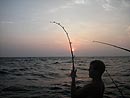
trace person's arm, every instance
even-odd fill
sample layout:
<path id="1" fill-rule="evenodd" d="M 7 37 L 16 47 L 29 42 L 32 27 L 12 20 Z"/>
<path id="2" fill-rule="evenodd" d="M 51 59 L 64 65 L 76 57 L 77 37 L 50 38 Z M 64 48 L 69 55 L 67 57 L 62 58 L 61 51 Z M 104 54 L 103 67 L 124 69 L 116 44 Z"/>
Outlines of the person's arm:
<path id="1" fill-rule="evenodd" d="M 88 97 L 89 95 L 92 91 L 92 85 L 90 84 L 84 86 L 84 87 L 77 89 L 76 85 L 76 81 L 75 77 L 76 79 L 76 74 L 77 70 L 72 70 L 71 73 L 71 80 L 72 78 L 71 87 L 71 98 L 78 98 L 82 97 L 86 97 L 90 98 Z"/>
<path id="2" fill-rule="evenodd" d="M 71 87 L 71 98 L 74 98 L 76 90 L 76 85 L 75 81 L 76 73 L 77 70 L 72 70 L 71 73 L 71 80 L 72 78 Z"/>

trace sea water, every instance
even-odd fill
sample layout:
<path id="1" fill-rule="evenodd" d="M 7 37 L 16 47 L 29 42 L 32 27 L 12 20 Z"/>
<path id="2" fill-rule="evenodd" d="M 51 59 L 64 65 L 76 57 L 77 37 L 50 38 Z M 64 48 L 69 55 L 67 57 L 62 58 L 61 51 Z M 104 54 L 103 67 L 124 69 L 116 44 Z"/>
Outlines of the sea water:
<path id="1" fill-rule="evenodd" d="M 5 57 L 1 57 L 0 60 L 0 98 L 70 98 L 70 86 L 71 82 L 70 73 L 72 67 L 71 58 L 69 57 Z M 88 75 L 88 73 L 89 63 L 93 60 L 101 60 L 106 64 L 106 68 L 109 73 L 115 82 L 122 91 L 124 95 L 125 96 L 129 98 L 130 98 L 130 57 L 76 57 L 75 60 L 75 65 L 77 69 L 77 75 L 76 84 L 81 87 L 86 84 L 90 82 L 91 80 Z M 105 72 L 103 76 L 103 80 L 105 84 L 105 87 L 104 98 L 117 98 L 121 97 L 121 96 L 118 90 L 115 86 L 106 72 Z"/>

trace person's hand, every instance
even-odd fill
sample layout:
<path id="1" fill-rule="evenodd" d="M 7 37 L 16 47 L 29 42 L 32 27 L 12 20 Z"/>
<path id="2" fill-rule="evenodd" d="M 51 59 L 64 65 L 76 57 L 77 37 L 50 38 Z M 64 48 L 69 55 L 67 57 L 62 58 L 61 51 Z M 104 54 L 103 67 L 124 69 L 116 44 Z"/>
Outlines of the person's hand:
<path id="1" fill-rule="evenodd" d="M 76 76 L 77 69 L 73 69 L 72 71 L 71 69 L 71 77 L 73 80 Z"/>

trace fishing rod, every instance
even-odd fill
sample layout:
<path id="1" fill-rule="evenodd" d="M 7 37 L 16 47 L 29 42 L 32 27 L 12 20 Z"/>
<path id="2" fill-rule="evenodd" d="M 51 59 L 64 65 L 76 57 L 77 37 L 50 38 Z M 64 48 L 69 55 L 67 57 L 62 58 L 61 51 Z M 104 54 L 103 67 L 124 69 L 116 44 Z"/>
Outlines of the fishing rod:
<path id="1" fill-rule="evenodd" d="M 49 23 L 53 23 L 56 24 L 62 28 L 66 35 L 69 43 L 70 51 L 72 58 L 72 71 L 75 71 L 74 60 L 74 55 L 73 51 L 74 51 L 72 47 L 72 43 L 69 36 L 68 32 L 66 30 L 61 24 L 54 21 Z"/>
<path id="2" fill-rule="evenodd" d="M 106 72 L 112 81 L 115 86 L 118 90 L 122 97 L 123 98 L 125 98 L 121 89 L 119 89 L 118 85 L 116 83 L 109 73 L 108 73 L 107 69 Z M 128 52 L 130 52 L 130 50 L 125 48 L 120 47 L 115 45 L 103 42 L 97 41 L 92 41 L 94 42 L 103 44 L 115 47 L 116 48 L 118 48 L 124 50 Z"/>
<path id="3" fill-rule="evenodd" d="M 130 50 L 125 48 L 124 48 L 111 44 L 99 41 L 92 41 L 94 42 L 103 44 L 111 46 L 117 48 L 130 52 Z"/>

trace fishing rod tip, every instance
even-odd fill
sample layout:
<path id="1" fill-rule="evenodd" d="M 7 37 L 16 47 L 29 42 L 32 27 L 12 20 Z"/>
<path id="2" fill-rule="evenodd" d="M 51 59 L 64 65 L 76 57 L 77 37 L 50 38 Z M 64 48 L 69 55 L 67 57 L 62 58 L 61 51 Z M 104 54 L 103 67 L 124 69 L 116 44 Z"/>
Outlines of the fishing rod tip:
<path id="1" fill-rule="evenodd" d="M 59 25 L 61 24 L 55 21 L 50 21 L 50 23 L 54 23 Z"/>
<path id="2" fill-rule="evenodd" d="M 54 23 L 54 21 L 50 21 L 50 23 Z"/>

